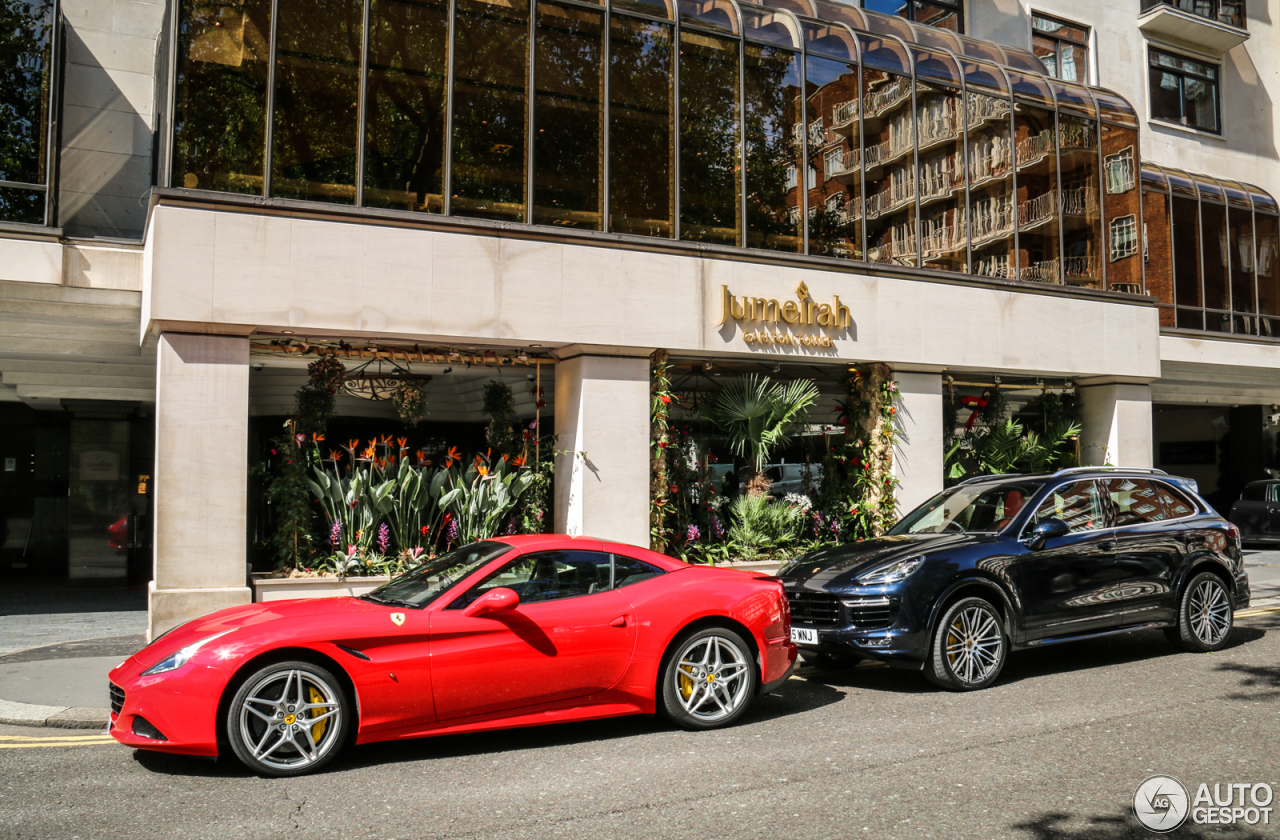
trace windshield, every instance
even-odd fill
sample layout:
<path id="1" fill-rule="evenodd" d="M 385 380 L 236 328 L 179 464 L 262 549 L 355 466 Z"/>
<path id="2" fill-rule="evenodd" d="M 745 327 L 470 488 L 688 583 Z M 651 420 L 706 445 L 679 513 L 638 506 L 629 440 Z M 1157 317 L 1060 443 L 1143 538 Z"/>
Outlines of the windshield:
<path id="1" fill-rule="evenodd" d="M 371 601 L 417 607 L 426 606 L 476 569 L 512 550 L 512 546 L 495 541 L 481 541 L 454 550 L 413 568 L 379 588 L 361 597 Z"/>
<path id="2" fill-rule="evenodd" d="M 981 532 L 997 532 L 1004 529 L 1042 485 L 1036 482 L 961 485 L 945 491 L 911 512 L 889 531 L 889 535 L 954 532 L 960 533 Z"/>

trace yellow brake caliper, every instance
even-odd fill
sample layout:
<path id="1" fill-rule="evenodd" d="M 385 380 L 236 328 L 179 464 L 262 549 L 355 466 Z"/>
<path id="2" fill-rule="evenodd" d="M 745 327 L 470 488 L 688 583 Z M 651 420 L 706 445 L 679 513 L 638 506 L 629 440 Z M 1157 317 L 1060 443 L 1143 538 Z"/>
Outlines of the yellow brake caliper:
<path id="1" fill-rule="evenodd" d="M 683 670 L 679 672 L 679 690 L 684 700 L 689 700 L 694 690 L 694 682 Z"/>
<path id="2" fill-rule="evenodd" d="M 312 728 L 312 737 L 317 743 L 321 740 L 328 724 L 326 720 L 316 724 Z M 321 703 L 325 702 L 325 697 L 313 686 L 309 686 L 310 703 Z M 311 714 L 312 718 L 318 716 L 328 710 L 322 710 L 312 709 Z"/>
<path id="3" fill-rule="evenodd" d="M 956 633 L 956 628 L 954 624 L 949 629 L 947 645 L 949 649 L 958 644 L 960 640 Z M 949 661 L 954 667 L 959 655 L 959 651 L 952 651 L 948 650 L 948 657 Z"/>

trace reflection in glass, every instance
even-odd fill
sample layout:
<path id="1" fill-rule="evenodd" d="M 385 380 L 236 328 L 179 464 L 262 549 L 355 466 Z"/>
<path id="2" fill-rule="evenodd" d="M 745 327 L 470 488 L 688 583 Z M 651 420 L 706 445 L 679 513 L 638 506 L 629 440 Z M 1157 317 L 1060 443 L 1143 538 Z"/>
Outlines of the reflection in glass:
<path id="1" fill-rule="evenodd" d="M 1098 195 L 1099 174 L 1098 153 L 1098 123 L 1093 120 L 1059 114 L 1059 162 L 1062 193 L 1060 204 L 1063 234 L 1063 277 L 1068 284 L 1100 289 L 1102 272 L 1099 258 L 1101 216 Z M 1127 259 L 1138 254 L 1138 219 L 1135 215 L 1116 225 L 1116 260 Z"/>
<path id="2" fill-rule="evenodd" d="M 45 207 L 45 191 L 26 188 L 0 186 L 0 220 L 26 224 L 40 225 L 44 223 Z"/>
<path id="3" fill-rule="evenodd" d="M 1011 105 L 1007 96 L 996 96 L 970 88 L 967 93 L 966 108 L 969 143 L 967 172 L 969 180 L 969 216 L 973 263 L 972 272 L 981 276 L 1007 278 L 1014 277 L 1013 247 L 1015 228 L 1012 186 L 1013 153 L 1010 124 Z"/>
<path id="4" fill-rule="evenodd" d="M 1059 195 L 1056 153 L 1055 113 L 1050 110 L 1018 101 L 1015 110 L 1015 154 L 1017 178 L 1018 227 L 1019 233 L 1018 278 L 1025 281 L 1060 283 L 1062 275 L 1059 242 L 1059 210 L 1065 200 Z M 1083 192 L 1077 192 L 1073 197 L 1078 203 L 1086 200 Z M 1073 183 L 1073 189 L 1080 191 L 1084 185 Z M 1061 142 L 1066 144 L 1070 138 L 1063 136 Z"/>
<path id="5" fill-rule="evenodd" d="M 456 0 L 451 212 L 457 215 L 515 221 L 525 221 L 526 159 L 526 90 L 528 67 L 528 0 Z"/>
<path id="6" fill-rule="evenodd" d="M 1254 269 L 1257 287 L 1259 313 L 1264 316 L 1280 316 L 1280 267 L 1276 264 L 1280 255 L 1280 220 L 1277 216 L 1255 210 L 1254 218 L 1256 250 Z M 1280 318 L 1262 318 L 1261 334 L 1270 337 L 1280 337 Z"/>
<path id="7" fill-rule="evenodd" d="M 738 244 L 740 230 L 738 132 L 738 41 L 686 30 L 680 37 L 680 239 L 714 242 L 729 245 Z"/>
<path id="8" fill-rule="evenodd" d="M 864 207 L 868 254 L 870 261 L 911 266 L 917 265 L 914 144 L 914 121 L 911 105 L 911 79 L 907 77 L 863 67 L 863 159 L 866 196 Z"/>
<path id="9" fill-rule="evenodd" d="M 672 26 L 612 14 L 610 40 L 609 164 L 610 180 L 609 229 L 616 232 L 665 237 L 673 235 L 673 158 L 674 154 Z"/>
<path id="10" fill-rule="evenodd" d="M 332 0 L 321 5 L 301 0 L 279 0 L 278 38 L 272 138 L 272 196 L 351 204 L 355 203 L 359 73 L 362 39 L 362 3 L 357 0 Z"/>
<path id="11" fill-rule="evenodd" d="M 534 136 L 534 223 L 601 230 L 603 35 L 603 18 L 601 12 L 540 2 L 538 9 L 535 73 L 536 86 Z"/>
<path id="12" fill-rule="evenodd" d="M 1202 233 L 1202 261 L 1204 300 L 1206 308 L 1224 310 L 1228 308 L 1227 262 L 1228 258 L 1227 248 L 1226 209 L 1224 205 L 1206 201 L 1200 201 L 1200 210 Z"/>
<path id="13" fill-rule="evenodd" d="M 173 186 L 262 195 L 263 184 L 271 0 L 245 0 L 240 4 L 214 4 L 184 0 L 179 7 L 175 87 L 172 180 Z"/>
<path id="14" fill-rule="evenodd" d="M 446 127 L 446 89 L 448 33 L 448 4 L 443 0 L 374 0 L 372 7 L 366 108 L 367 112 L 364 200 L 366 206 L 425 211 L 443 213 L 443 169 Z"/>
<path id="15" fill-rule="evenodd" d="M 858 81 L 855 62 L 811 55 L 806 60 L 806 87 L 807 115 L 811 129 L 809 139 L 809 171 L 821 172 L 821 178 L 816 177 L 809 192 L 809 252 L 816 255 L 855 258 L 861 258 L 860 207 L 858 202 L 860 175 L 858 143 Z"/>
<path id="16" fill-rule="evenodd" d="M 964 215 L 963 115 L 959 90 L 943 85 L 918 82 L 916 97 L 917 129 L 919 160 L 917 179 L 919 193 L 921 250 L 924 266 L 962 272 L 967 270 L 967 234 Z"/>
<path id="17" fill-rule="evenodd" d="M 1142 221 L 1144 228 L 1142 255 L 1146 266 L 1145 291 L 1160 303 L 1160 326 L 1165 327 L 1175 327 L 1173 276 L 1174 268 L 1171 261 L 1171 235 L 1169 198 L 1167 194 L 1150 189 L 1143 189 Z M 1114 290 L 1115 284 L 1111 277 L 1119 264 L 1113 264 L 1108 266 L 1108 283 Z"/>
<path id="18" fill-rule="evenodd" d="M 1260 334 L 1256 312 L 1254 283 L 1256 264 L 1252 211 L 1248 208 L 1228 206 L 1229 237 L 1228 242 L 1230 258 L 1231 298 L 1235 332 L 1254 335 Z"/>
<path id="19" fill-rule="evenodd" d="M 1200 254 L 1199 250 L 1200 230 L 1198 200 L 1175 193 L 1172 197 L 1172 240 L 1175 289 L 1175 302 L 1179 308 L 1177 325 L 1184 328 L 1203 329 L 1203 317 L 1190 315 L 1188 307 L 1203 308 L 1200 278 Z M 1199 323 L 1193 326 L 1188 324 L 1195 324 L 1195 317 L 1199 318 Z"/>
<path id="20" fill-rule="evenodd" d="M 795 253 L 801 251 L 802 241 L 798 214 L 800 192 L 795 182 L 788 185 L 788 168 L 792 173 L 800 163 L 800 146 L 790 127 L 799 120 L 795 107 L 800 87 L 799 56 L 788 50 L 748 43 L 745 47 L 744 90 L 744 113 L 746 156 L 746 182 L 747 246 Z"/>
<path id="21" fill-rule="evenodd" d="M 1141 241 L 1142 209 L 1139 205 L 1139 191 L 1137 187 L 1137 131 L 1104 123 L 1100 126 L 1103 161 L 1102 184 L 1103 214 L 1107 240 L 1106 280 L 1109 289 L 1129 293 L 1142 293 L 1142 242 L 1138 240 L 1132 250 L 1116 245 L 1124 245 L 1124 231 L 1131 216 Z M 1166 295 L 1162 300 L 1172 304 L 1172 291 L 1165 276 L 1160 282 L 1160 290 L 1148 286 L 1147 293 L 1159 297 L 1158 292 Z M 1168 220 L 1164 217 L 1162 225 L 1165 236 L 1168 232 Z M 1160 206 L 1165 207 L 1165 200 L 1161 195 Z"/>

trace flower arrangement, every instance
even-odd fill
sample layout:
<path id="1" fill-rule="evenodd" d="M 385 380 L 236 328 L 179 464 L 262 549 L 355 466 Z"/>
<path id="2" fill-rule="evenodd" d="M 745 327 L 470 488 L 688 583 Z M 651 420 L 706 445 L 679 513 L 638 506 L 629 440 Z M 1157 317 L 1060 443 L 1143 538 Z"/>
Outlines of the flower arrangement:
<path id="1" fill-rule="evenodd" d="M 424 420 L 427 413 L 427 407 L 425 391 L 421 383 L 416 380 L 409 379 L 402 381 L 392 394 L 391 401 L 401 421 L 408 426 L 416 426 Z"/>

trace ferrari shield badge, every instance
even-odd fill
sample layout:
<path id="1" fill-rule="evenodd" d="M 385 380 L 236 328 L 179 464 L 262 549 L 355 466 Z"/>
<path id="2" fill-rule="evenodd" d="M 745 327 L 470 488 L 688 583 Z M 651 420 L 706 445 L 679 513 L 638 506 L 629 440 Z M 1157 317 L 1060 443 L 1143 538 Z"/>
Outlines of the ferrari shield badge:
<path id="1" fill-rule="evenodd" d="M 395 613 L 391 613 L 390 617 L 393 623 L 399 626 L 403 625 L 405 618 L 405 614 L 401 612 L 397 612 Z"/>

